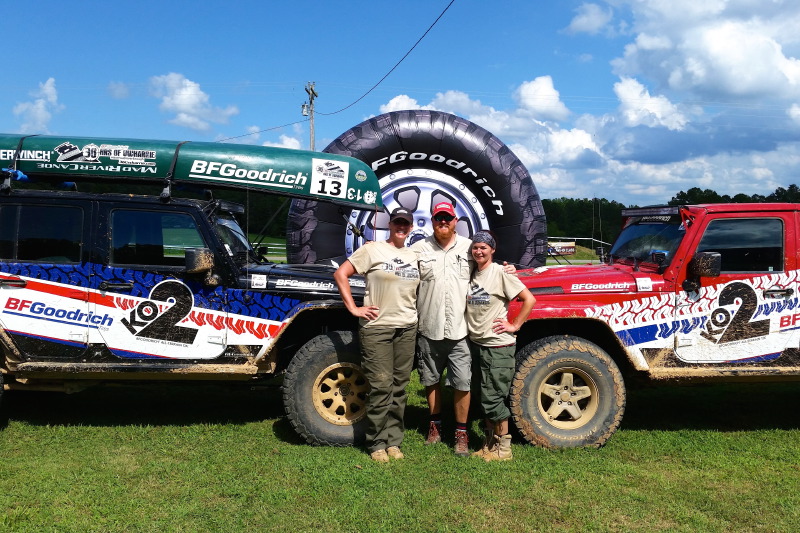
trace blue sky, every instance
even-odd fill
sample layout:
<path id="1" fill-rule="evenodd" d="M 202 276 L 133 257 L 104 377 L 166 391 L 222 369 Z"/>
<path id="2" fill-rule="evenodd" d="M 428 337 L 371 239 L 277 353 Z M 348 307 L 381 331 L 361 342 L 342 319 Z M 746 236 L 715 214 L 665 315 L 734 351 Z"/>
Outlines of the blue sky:
<path id="1" fill-rule="evenodd" d="M 338 135 L 367 118 L 393 109 L 426 108 L 451 112 L 480 124 L 509 145 L 529 170 L 542 197 L 606 198 L 628 204 L 666 203 L 676 192 L 698 186 L 722 193 L 764 194 L 800 181 L 800 3 L 788 0 L 720 0 L 502 1 L 456 0 L 421 43 L 376 89 L 350 107 L 400 60 L 451 1 L 219 1 L 57 2 L 45 0 L 35 2 L 6 2 L 2 9 L 6 80 L 0 92 L 0 132 L 207 141 L 235 138 L 235 142 L 309 149 L 309 124 L 301 114 L 307 81 L 316 83 L 316 148 L 320 150 Z"/>

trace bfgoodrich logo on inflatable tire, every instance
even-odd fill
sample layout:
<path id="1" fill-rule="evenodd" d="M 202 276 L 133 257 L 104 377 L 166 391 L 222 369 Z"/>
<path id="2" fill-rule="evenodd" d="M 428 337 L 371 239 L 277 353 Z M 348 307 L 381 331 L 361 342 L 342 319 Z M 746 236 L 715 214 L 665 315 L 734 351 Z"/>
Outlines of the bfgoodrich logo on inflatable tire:
<path id="1" fill-rule="evenodd" d="M 448 201 L 455 206 L 458 219 L 457 232 L 469 238 L 479 229 L 490 229 L 499 237 L 496 258 L 527 267 L 543 266 L 546 255 L 546 223 L 541 201 L 528 171 L 508 147 L 488 131 L 460 117 L 437 111 L 410 110 L 387 113 L 365 121 L 339 136 L 323 151 L 358 158 L 371 166 L 378 176 L 386 212 L 348 210 L 329 204 L 297 199 L 292 201 L 287 224 L 287 254 L 289 263 L 340 263 L 365 241 L 387 238 L 388 212 L 401 205 L 414 213 L 414 228 L 408 244 L 431 234 L 430 210 L 437 202 Z"/>

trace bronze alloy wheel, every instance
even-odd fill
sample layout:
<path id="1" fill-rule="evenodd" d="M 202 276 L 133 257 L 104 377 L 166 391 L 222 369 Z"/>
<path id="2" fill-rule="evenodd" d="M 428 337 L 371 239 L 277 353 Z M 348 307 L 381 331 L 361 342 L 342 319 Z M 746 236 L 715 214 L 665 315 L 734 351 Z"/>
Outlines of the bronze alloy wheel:
<path id="1" fill-rule="evenodd" d="M 599 346 L 587 340 L 567 335 L 556 335 L 534 341 L 517 351 L 517 368 L 510 392 L 510 407 L 515 425 L 523 437 L 531 443 L 548 448 L 601 447 L 620 425 L 626 402 L 626 392 L 621 372 L 612 358 Z"/>
<path id="2" fill-rule="evenodd" d="M 361 420 L 366 415 L 366 397 L 369 390 L 369 385 L 359 366 L 351 363 L 340 362 L 325 368 L 317 377 L 313 390 L 313 404 L 315 409 L 324 420 L 337 425 L 351 425 Z"/>
<path id="3" fill-rule="evenodd" d="M 311 339 L 298 350 L 287 366 L 283 381 L 283 398 L 287 416 L 294 429 L 311 445 L 348 446 L 363 443 L 367 426 L 366 411 L 366 401 L 370 386 L 361 368 L 358 342 L 356 332 L 343 330 L 329 332 Z"/>
<path id="4" fill-rule="evenodd" d="M 540 400 L 538 405 L 542 417 L 546 419 L 555 427 L 561 429 L 576 429 L 591 421 L 598 409 L 598 388 L 591 376 L 577 368 L 571 367 L 555 369 L 540 385 L 538 392 Z"/>

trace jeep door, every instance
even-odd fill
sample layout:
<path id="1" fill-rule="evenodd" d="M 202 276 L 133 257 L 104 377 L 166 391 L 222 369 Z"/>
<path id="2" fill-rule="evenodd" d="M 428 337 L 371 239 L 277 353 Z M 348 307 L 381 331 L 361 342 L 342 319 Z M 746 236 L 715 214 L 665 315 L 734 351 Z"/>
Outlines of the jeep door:
<path id="1" fill-rule="evenodd" d="M 187 248 L 207 248 L 211 236 L 203 233 L 204 226 L 195 218 L 200 212 L 185 207 L 161 204 L 137 205 L 115 203 L 102 208 L 100 224 L 104 237 L 104 263 L 99 270 L 94 287 L 98 292 L 95 314 L 109 314 L 111 322 L 100 330 L 104 343 L 113 355 L 125 359 L 202 360 L 217 358 L 224 352 L 226 345 L 225 313 L 223 303 L 223 290 L 219 287 L 211 287 L 203 282 L 204 275 L 185 274 L 185 253 Z"/>
<path id="2" fill-rule="evenodd" d="M 92 216 L 91 203 L 84 201 L 57 202 L 52 198 L 18 196 L 4 197 L 0 210 L 0 325 L 12 340 L 16 348 L 9 351 L 23 360 L 73 360 L 81 358 L 86 350 L 89 331 L 98 328 L 102 318 L 91 315 L 88 302 L 88 290 L 90 271 L 87 262 Z"/>
<path id="3" fill-rule="evenodd" d="M 676 352 L 680 360 L 691 363 L 760 363 L 776 360 L 787 346 L 797 347 L 800 321 L 793 325 L 785 317 L 798 316 L 798 285 L 795 258 L 796 231 L 794 213 L 776 211 L 739 214 L 734 219 L 730 213 L 711 214 L 702 221 L 694 253 L 715 252 L 721 254 L 721 271 L 718 277 L 700 277 L 700 290 L 695 293 L 678 290 L 677 299 L 677 317 L 689 319 L 696 327 L 679 331 L 676 340 Z"/>

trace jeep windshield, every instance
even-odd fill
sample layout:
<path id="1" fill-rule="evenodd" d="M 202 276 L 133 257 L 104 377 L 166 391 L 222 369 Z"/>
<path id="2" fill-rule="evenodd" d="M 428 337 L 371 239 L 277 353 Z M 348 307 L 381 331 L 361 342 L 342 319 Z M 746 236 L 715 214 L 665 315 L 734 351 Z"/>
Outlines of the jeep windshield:
<path id="1" fill-rule="evenodd" d="M 636 266 L 642 263 L 651 263 L 665 268 L 672 259 L 685 234 L 685 229 L 676 208 L 672 209 L 664 209 L 662 213 L 649 213 L 643 209 L 641 215 L 634 210 L 623 212 L 623 216 L 629 215 L 625 226 L 612 247 L 610 254 L 611 263 L 620 262 Z"/>
<path id="2" fill-rule="evenodd" d="M 216 214 L 214 221 L 214 228 L 217 235 L 220 239 L 229 255 L 234 258 L 235 262 L 240 266 L 250 263 L 260 263 L 262 262 L 252 247 L 245 233 L 241 228 L 236 220 L 232 215 L 226 213 Z"/>

